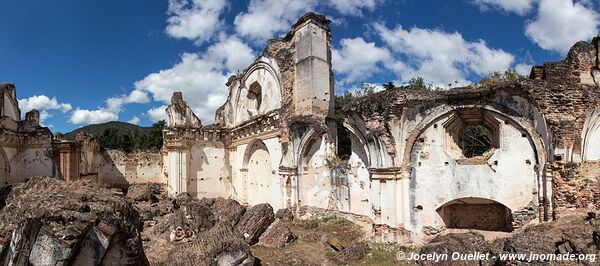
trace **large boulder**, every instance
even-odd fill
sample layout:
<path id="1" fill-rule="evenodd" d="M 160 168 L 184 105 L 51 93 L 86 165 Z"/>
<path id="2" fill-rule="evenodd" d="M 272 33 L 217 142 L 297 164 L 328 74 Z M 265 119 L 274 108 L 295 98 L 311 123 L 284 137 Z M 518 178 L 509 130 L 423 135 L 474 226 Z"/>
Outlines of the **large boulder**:
<path id="1" fill-rule="evenodd" d="M 246 208 L 236 201 L 231 199 L 217 198 L 212 205 L 211 208 L 213 212 L 218 219 L 222 221 L 226 221 L 232 224 L 232 225 L 236 225 L 239 221 L 246 211 Z"/>
<path id="2" fill-rule="evenodd" d="M 286 246 L 292 242 L 297 239 L 297 235 L 293 234 L 288 225 L 281 221 L 277 221 L 270 226 L 262 235 L 259 239 L 258 244 L 262 246 L 274 248 L 281 248 Z"/>
<path id="3" fill-rule="evenodd" d="M 143 183 L 139 184 L 131 184 L 128 189 L 126 196 L 131 199 L 135 201 L 145 201 L 158 202 L 159 198 L 158 198 L 162 191 L 164 191 L 162 184 L 154 183 Z"/>
<path id="4" fill-rule="evenodd" d="M 65 182 L 50 178 L 34 178 L 27 182 L 15 186 L 6 200 L 6 205 L 0 212 L 0 263 L 10 265 L 58 265 L 74 263 L 80 265 L 147 265 L 148 263 L 142 247 L 140 235 L 141 223 L 137 212 L 127 200 L 87 181 Z"/>
<path id="5" fill-rule="evenodd" d="M 246 243 L 252 245 L 258 242 L 259 238 L 271 224 L 275 219 L 272 207 L 268 203 L 264 203 L 253 206 L 247 210 L 240 220 L 236 226 L 236 229 L 242 234 L 244 238 Z"/>
<path id="6" fill-rule="evenodd" d="M 294 218 L 292 211 L 288 208 L 283 208 L 285 209 L 279 209 L 276 213 L 275 218 L 284 221 L 292 221 Z"/>

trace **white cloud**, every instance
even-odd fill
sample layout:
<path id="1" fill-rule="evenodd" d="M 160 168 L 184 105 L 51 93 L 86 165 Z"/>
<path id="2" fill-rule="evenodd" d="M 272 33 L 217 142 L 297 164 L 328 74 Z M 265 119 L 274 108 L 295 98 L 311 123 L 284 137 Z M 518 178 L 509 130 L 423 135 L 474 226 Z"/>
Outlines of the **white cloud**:
<path id="1" fill-rule="evenodd" d="M 106 109 L 112 112 L 117 113 L 121 112 L 123 104 L 134 103 L 142 103 L 140 104 L 151 102 L 146 92 L 141 90 L 134 90 L 128 95 L 122 95 L 115 97 L 108 98 L 106 101 L 107 107 Z"/>
<path id="2" fill-rule="evenodd" d="M 49 98 L 48 96 L 44 95 L 35 95 L 28 98 L 18 100 L 19 107 L 23 114 L 33 109 L 42 110 L 59 110 L 65 113 L 71 110 L 72 108 L 71 104 L 67 103 L 59 103 L 56 97 Z"/>
<path id="3" fill-rule="evenodd" d="M 147 114 L 150 119 L 154 122 L 160 121 L 162 120 L 166 120 L 166 114 L 165 110 L 167 107 L 167 105 L 163 105 L 156 108 L 152 108 L 147 111 Z"/>
<path id="4" fill-rule="evenodd" d="M 156 73 L 150 74 L 143 79 L 135 83 L 136 88 L 148 90 L 152 95 L 155 101 L 160 101 L 164 103 L 169 103 L 173 92 L 178 91 L 182 91 L 184 98 L 194 111 L 203 121 L 208 120 L 212 121 L 212 114 L 219 106 L 223 104 L 227 96 L 227 90 L 225 85 L 227 78 L 221 71 L 221 66 L 212 61 L 201 58 L 196 54 L 191 54 L 187 53 L 182 55 L 181 62 L 169 69 L 162 70 Z"/>
<path id="5" fill-rule="evenodd" d="M 213 44 L 212 46 L 208 47 L 207 56 L 208 59 L 222 65 L 227 72 L 232 73 L 243 70 L 249 66 L 255 58 L 253 50 L 245 43 L 237 37 L 233 36 L 227 36 L 223 34 L 219 36 L 219 42 Z"/>
<path id="6" fill-rule="evenodd" d="M 238 14 L 235 19 L 234 23 L 236 27 L 236 31 L 242 36 L 250 38 L 257 41 L 264 41 L 273 37 L 278 33 L 287 31 L 292 23 L 296 21 L 302 14 L 315 8 L 317 4 L 317 0 L 252 0 L 249 5 L 247 12 Z"/>
<path id="7" fill-rule="evenodd" d="M 45 95 L 35 95 L 28 98 L 18 100 L 19 107 L 21 111 L 23 116 L 28 112 L 33 109 L 37 109 L 40 113 L 40 125 L 45 126 L 52 127 L 52 125 L 46 125 L 45 121 L 53 115 L 48 111 L 54 110 L 58 110 L 65 113 L 71 110 L 72 108 L 71 104 L 67 103 L 61 103 L 54 97 L 50 98 Z"/>
<path id="8" fill-rule="evenodd" d="M 123 111 L 122 105 L 132 103 L 139 103 L 141 104 L 151 102 L 146 92 L 142 90 L 134 90 L 130 93 L 121 95 L 116 97 L 111 97 L 106 100 L 106 107 L 98 108 L 93 110 L 77 108 L 71 115 L 69 122 L 73 124 L 82 125 L 103 123 L 116 120 L 119 118 L 119 114 Z M 137 118 L 137 122 L 133 124 L 139 123 L 139 118 L 135 117 L 131 119 Z"/>
<path id="9" fill-rule="evenodd" d="M 509 68 L 514 60 L 514 56 L 500 49 L 492 49 L 482 40 L 466 41 L 459 32 L 450 33 L 438 30 L 426 29 L 414 27 L 407 31 L 399 25 L 394 29 L 390 29 L 382 24 L 376 24 L 375 28 L 380 37 L 393 52 L 395 62 L 384 64 L 397 74 L 402 82 L 406 82 L 411 78 L 417 76 L 423 77 L 425 81 L 441 86 L 451 83 L 461 85 L 468 84 L 467 78 L 471 75 L 484 75 L 494 71 L 503 71 Z"/>
<path id="10" fill-rule="evenodd" d="M 571 0 L 541 0 L 538 7 L 537 15 L 534 20 L 527 22 L 525 34 L 534 42 L 543 49 L 555 51 L 565 54 L 574 43 L 581 40 L 588 40 L 596 34 L 599 23 L 599 17 L 597 12 L 578 2 L 575 3 Z"/>
<path id="11" fill-rule="evenodd" d="M 328 2 L 332 6 L 342 14 L 347 15 L 351 15 L 362 16 L 362 9 L 366 9 L 371 11 L 375 9 L 377 4 L 384 2 L 379 0 L 332 0 Z"/>
<path id="12" fill-rule="evenodd" d="M 173 92 L 182 91 L 184 98 L 199 118 L 208 123 L 213 123 L 215 110 L 225 102 L 228 92 L 225 84 L 230 73 L 234 72 L 243 67 L 249 65 L 254 57 L 250 48 L 235 37 L 229 38 L 221 37 L 219 42 L 212 45 L 203 56 L 192 53 L 186 53 L 181 56 L 181 61 L 171 68 L 147 75 L 144 79 L 140 80 L 135 83 L 136 90 L 142 90 L 150 92 L 154 100 L 168 104 Z"/>
<path id="13" fill-rule="evenodd" d="M 91 110 L 81 109 L 77 108 L 72 114 L 70 118 L 70 123 L 78 125 L 96 124 L 103 123 L 111 121 L 114 121 L 118 119 L 118 115 L 115 113 L 105 109 L 101 108 L 95 110 Z"/>
<path id="14" fill-rule="evenodd" d="M 502 10 L 506 12 L 513 12 L 519 15 L 523 15 L 529 12 L 532 8 L 534 4 L 538 0 L 473 0 L 473 3 L 479 7 L 483 11 L 494 8 Z"/>
<path id="15" fill-rule="evenodd" d="M 223 22 L 219 17 L 228 5 L 227 0 L 169 0 L 168 13 L 170 17 L 167 19 L 168 24 L 165 31 L 171 36 L 178 38 L 185 38 L 190 40 L 194 40 L 196 44 L 200 44 L 208 40 L 223 27 Z"/>
<path id="16" fill-rule="evenodd" d="M 133 117 L 129 120 L 127 121 L 128 123 L 138 125 L 140 121 L 140 118 L 136 116 Z"/>
<path id="17" fill-rule="evenodd" d="M 366 43 L 362 37 L 352 39 L 343 39 L 340 41 L 341 49 L 333 49 L 332 51 L 333 69 L 339 73 L 344 73 L 346 77 L 342 82 L 343 83 L 356 81 L 359 79 L 365 79 L 378 72 L 381 70 L 380 63 L 391 59 L 389 51 L 384 48 L 376 47 L 374 42 Z"/>
<path id="18" fill-rule="evenodd" d="M 531 72 L 531 68 L 532 70 L 533 65 L 521 63 L 519 64 L 517 64 L 514 69 L 515 69 L 516 72 L 521 75 L 528 76 Z"/>

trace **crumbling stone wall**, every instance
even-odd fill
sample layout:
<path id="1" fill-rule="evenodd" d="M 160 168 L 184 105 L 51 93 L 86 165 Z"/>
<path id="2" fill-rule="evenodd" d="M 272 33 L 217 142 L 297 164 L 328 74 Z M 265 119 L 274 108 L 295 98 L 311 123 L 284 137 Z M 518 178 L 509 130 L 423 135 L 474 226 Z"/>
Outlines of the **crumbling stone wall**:
<path id="1" fill-rule="evenodd" d="M 185 112 L 187 105 L 178 95 L 167 109 L 168 126 L 164 133 L 165 144 L 164 149 L 170 195 L 186 192 L 198 197 L 215 196 L 231 197 L 244 203 L 255 204 L 266 202 L 277 208 L 298 206 L 304 204 L 326 207 L 330 206 L 331 180 L 327 159 L 334 156 L 335 138 L 335 124 L 333 120 L 333 80 L 331 68 L 331 35 L 328 20 L 323 16 L 308 12 L 294 24 L 287 35 L 280 39 L 270 40 L 260 56 L 242 72 L 230 77 L 227 83 L 229 94 L 225 104 L 217 110 L 214 125 L 202 126 L 200 122 L 192 126 L 177 122 L 193 120 L 193 113 Z"/>
<path id="2" fill-rule="evenodd" d="M 554 197 L 554 214 L 555 218 L 561 217 L 579 211 L 577 210 L 591 211 L 600 210 L 600 161 L 588 161 L 580 163 L 556 163 L 551 166 L 553 173 Z"/>
<path id="3" fill-rule="evenodd" d="M 0 86 L 0 187 L 23 182 L 34 176 L 49 176 L 60 177 L 60 173 L 53 155 L 53 138 L 52 134 L 48 128 L 40 126 L 39 121 L 39 111 L 34 109 L 26 113 L 24 121 L 22 120 L 16 96 L 16 87 L 12 84 L 2 83 Z"/>
<path id="4" fill-rule="evenodd" d="M 432 176 L 439 175 L 444 167 L 456 172 L 474 161 L 459 159 L 442 161 L 440 166 L 427 166 L 424 161 L 443 154 L 455 154 L 457 150 L 425 151 L 429 148 L 447 140 L 441 135 L 432 136 L 433 132 L 445 130 L 443 116 L 471 108 L 493 112 L 500 123 L 499 128 L 514 127 L 517 131 L 512 134 L 500 134 L 501 145 L 484 162 L 494 169 L 494 174 L 509 173 L 499 167 L 508 162 L 492 158 L 499 154 L 509 152 L 511 145 L 532 147 L 533 157 L 523 161 L 534 171 L 526 180 L 534 185 L 530 193 L 510 196 L 514 198 L 523 197 L 520 206 L 511 207 L 513 226 L 518 227 L 533 222 L 560 217 L 566 214 L 585 209 L 594 209 L 598 207 L 598 165 L 584 158 L 585 148 L 583 144 L 600 142 L 597 138 L 594 113 L 600 106 L 598 41 L 596 37 L 591 43 L 581 42 L 574 45 L 565 60 L 533 68 L 530 77 L 483 86 L 473 86 L 445 91 L 422 91 L 400 90 L 382 92 L 360 98 L 346 108 L 346 125 L 356 140 L 351 143 L 361 147 L 351 147 L 357 155 L 364 151 L 364 160 L 368 165 L 371 190 L 378 188 L 377 193 L 371 193 L 368 200 L 373 205 L 373 216 L 376 221 L 380 218 L 387 224 L 410 229 L 416 234 L 433 232 L 430 226 L 423 226 L 427 231 L 420 232 L 406 226 L 426 207 L 410 199 L 419 197 L 419 192 L 410 184 L 417 182 L 415 174 L 423 167 L 430 167 Z M 516 138 L 522 136 L 529 144 L 507 141 L 512 135 Z M 468 184 L 458 180 L 450 180 L 457 184 L 462 192 Z M 464 122 L 468 124 L 475 117 L 473 112 Z M 477 184 L 486 188 L 497 182 L 492 180 L 490 184 Z M 502 193 L 490 196 L 492 200 L 500 198 Z M 514 182 L 515 187 L 522 186 L 523 182 Z M 427 186 L 435 190 L 436 184 L 432 183 Z M 396 205 L 390 209 L 389 204 Z"/>
<path id="5" fill-rule="evenodd" d="M 149 152 L 139 151 L 128 153 L 117 150 L 105 150 L 101 152 L 101 157 L 98 162 L 98 182 L 114 185 L 126 185 L 136 183 L 163 183 L 165 182 L 162 170 L 162 154 L 155 152 Z"/>

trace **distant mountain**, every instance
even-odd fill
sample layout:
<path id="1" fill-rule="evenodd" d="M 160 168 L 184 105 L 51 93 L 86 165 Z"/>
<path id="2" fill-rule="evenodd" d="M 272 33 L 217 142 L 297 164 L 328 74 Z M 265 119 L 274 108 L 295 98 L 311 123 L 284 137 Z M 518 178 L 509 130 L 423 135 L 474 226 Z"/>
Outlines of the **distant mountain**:
<path id="1" fill-rule="evenodd" d="M 73 140 L 78 132 L 83 131 L 90 135 L 98 135 L 102 134 L 105 130 L 109 128 L 113 128 L 117 131 L 116 133 L 120 135 L 132 135 L 136 133 L 140 134 L 147 133 L 150 129 L 150 127 L 144 127 L 124 122 L 116 121 L 112 121 L 104 123 L 88 125 L 74 130 L 63 135 L 65 139 L 69 140 Z"/>

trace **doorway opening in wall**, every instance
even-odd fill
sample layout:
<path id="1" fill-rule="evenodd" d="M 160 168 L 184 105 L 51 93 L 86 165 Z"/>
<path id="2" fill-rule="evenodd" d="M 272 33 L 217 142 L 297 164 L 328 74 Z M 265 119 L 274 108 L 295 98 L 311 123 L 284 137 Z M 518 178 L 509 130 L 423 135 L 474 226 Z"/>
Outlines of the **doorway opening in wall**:
<path id="1" fill-rule="evenodd" d="M 250 85 L 247 95 L 248 101 L 248 111 L 252 114 L 250 115 L 255 115 L 259 112 L 262 101 L 262 88 L 258 82 L 255 82 Z"/>
<path id="2" fill-rule="evenodd" d="M 474 229 L 490 231 L 497 231 L 510 232 L 513 230 L 512 225 L 512 217 L 511 210 L 501 203 L 492 200 L 481 198 L 461 198 L 448 202 L 437 209 L 438 213 L 445 223 L 446 228 L 465 229 Z"/>
<path id="3" fill-rule="evenodd" d="M 459 146 L 462 150 L 463 154 L 466 158 L 470 158 L 483 155 L 486 152 L 492 148 L 492 134 L 488 128 L 481 124 L 471 124 L 464 127 L 459 138 Z"/>

